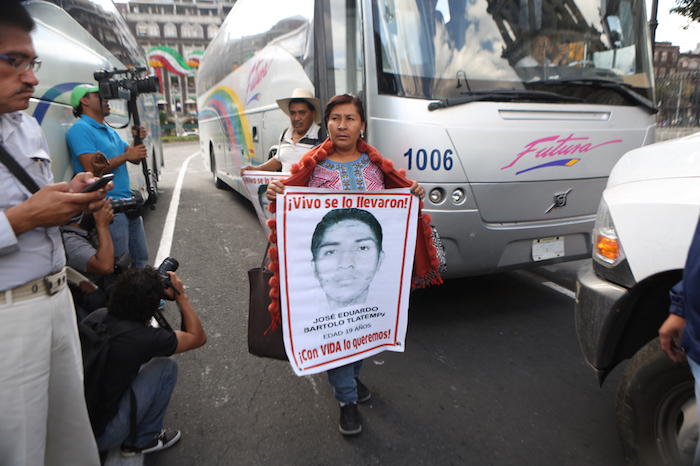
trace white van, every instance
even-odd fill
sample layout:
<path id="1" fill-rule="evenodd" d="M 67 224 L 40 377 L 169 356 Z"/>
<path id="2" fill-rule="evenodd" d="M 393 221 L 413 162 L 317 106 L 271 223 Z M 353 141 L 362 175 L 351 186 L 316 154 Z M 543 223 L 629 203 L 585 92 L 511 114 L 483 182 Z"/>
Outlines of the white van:
<path id="1" fill-rule="evenodd" d="M 584 264 L 578 272 L 576 305 L 576 327 L 580 345 L 587 363 L 594 369 L 600 384 L 619 363 L 630 358 L 618 386 L 617 399 L 617 424 L 623 451 L 632 465 L 691 465 L 698 437 L 698 424 L 693 378 L 687 363 L 680 365 L 673 363 L 661 349 L 657 331 L 669 314 L 669 290 L 681 279 L 691 241 L 700 215 L 700 132 L 685 138 L 655 144 L 629 152 L 614 167 L 602 197 L 593 234 L 593 260 Z"/>

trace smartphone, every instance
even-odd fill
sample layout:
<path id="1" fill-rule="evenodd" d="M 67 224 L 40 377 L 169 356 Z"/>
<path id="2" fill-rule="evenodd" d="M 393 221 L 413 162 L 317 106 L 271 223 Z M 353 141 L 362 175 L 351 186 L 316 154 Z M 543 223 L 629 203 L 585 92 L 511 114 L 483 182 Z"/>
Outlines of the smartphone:
<path id="1" fill-rule="evenodd" d="M 115 174 L 111 173 L 107 173 L 80 192 L 86 193 L 95 191 L 103 187 L 108 183 L 113 180 Z"/>

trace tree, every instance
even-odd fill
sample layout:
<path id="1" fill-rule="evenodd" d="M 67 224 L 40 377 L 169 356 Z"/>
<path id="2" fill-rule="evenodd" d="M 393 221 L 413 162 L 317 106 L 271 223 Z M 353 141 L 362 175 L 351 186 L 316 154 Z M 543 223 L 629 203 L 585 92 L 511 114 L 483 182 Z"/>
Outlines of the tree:
<path id="1" fill-rule="evenodd" d="M 170 118 L 167 112 L 165 111 L 160 111 L 159 113 L 159 117 L 161 126 L 162 126 L 166 125 L 170 123 Z"/>
<path id="2" fill-rule="evenodd" d="M 676 0 L 677 7 L 670 10 L 672 12 L 686 17 L 692 21 L 700 22 L 700 0 Z"/>

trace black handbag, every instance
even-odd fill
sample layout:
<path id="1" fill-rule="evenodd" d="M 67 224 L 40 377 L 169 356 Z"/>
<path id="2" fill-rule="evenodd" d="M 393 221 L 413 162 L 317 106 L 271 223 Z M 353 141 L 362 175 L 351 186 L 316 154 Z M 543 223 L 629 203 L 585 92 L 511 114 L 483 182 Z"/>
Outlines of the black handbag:
<path id="1" fill-rule="evenodd" d="M 266 247 L 266 252 L 261 267 L 248 270 L 250 289 L 249 314 L 248 329 L 248 344 L 249 352 L 256 356 L 288 361 L 284 346 L 281 324 L 273 330 L 269 330 L 272 320 L 268 308 L 271 303 L 269 279 L 274 275 L 269 269 L 269 259 Z"/>

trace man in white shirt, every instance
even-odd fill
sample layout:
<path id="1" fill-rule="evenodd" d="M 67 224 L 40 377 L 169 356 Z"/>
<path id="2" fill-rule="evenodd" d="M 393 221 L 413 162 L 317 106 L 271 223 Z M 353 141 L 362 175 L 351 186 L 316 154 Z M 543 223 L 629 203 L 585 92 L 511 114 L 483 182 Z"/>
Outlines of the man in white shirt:
<path id="1" fill-rule="evenodd" d="M 65 254 L 58 227 L 84 210 L 93 211 L 102 207 L 107 187 L 93 193 L 80 193 L 95 179 L 90 172 L 78 175 L 69 183 L 53 183 L 47 144 L 37 121 L 24 113 L 38 81 L 34 73 L 40 67 L 30 34 L 35 24 L 18 1 L 0 1 L 0 143 L 11 159 L 22 166 L 40 189 L 33 194 L 4 164 L 0 162 L 0 355 L 0 463 L 11 465 L 100 465 L 99 455 L 91 429 L 84 398 L 82 361 L 73 301 L 66 283 Z"/>
<path id="2" fill-rule="evenodd" d="M 292 126 L 285 130 L 280 139 L 278 152 L 266 162 L 258 166 L 246 165 L 241 170 L 241 174 L 247 170 L 277 171 L 290 172 L 293 164 L 297 163 L 306 152 L 320 143 L 319 134 L 322 113 L 320 100 L 314 97 L 312 93 L 306 89 L 298 88 L 293 91 L 292 97 L 276 101 L 280 109 L 289 116 Z"/>

